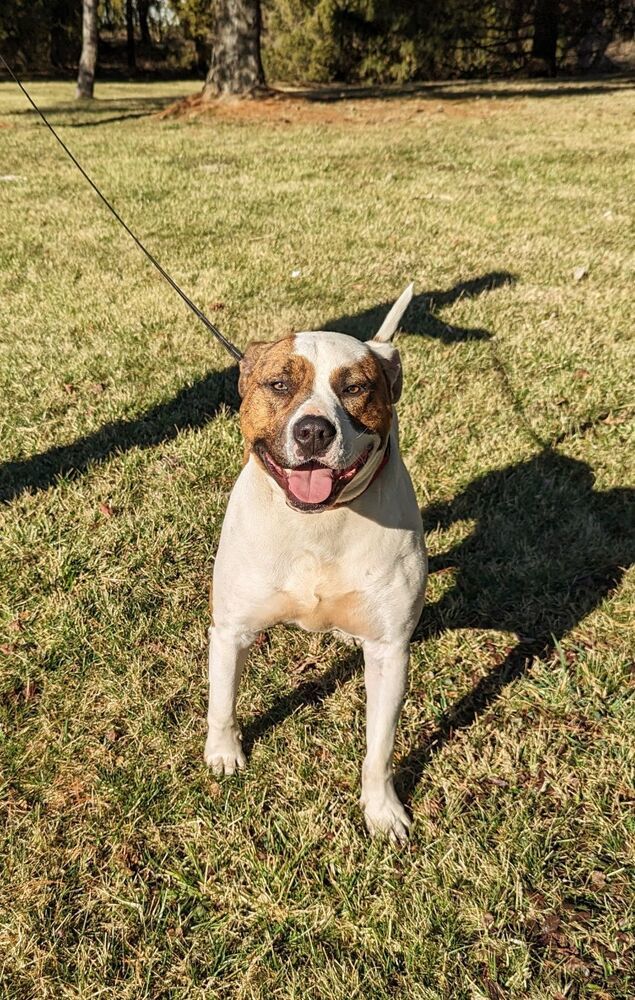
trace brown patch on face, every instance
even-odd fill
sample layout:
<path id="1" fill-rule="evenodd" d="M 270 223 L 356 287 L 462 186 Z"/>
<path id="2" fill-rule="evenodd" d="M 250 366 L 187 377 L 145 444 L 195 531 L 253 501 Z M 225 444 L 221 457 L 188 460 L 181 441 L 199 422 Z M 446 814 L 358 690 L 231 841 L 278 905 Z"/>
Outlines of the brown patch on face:
<path id="1" fill-rule="evenodd" d="M 313 387 L 315 373 L 313 365 L 304 357 L 294 354 L 295 337 L 291 336 L 274 343 L 258 343 L 248 347 L 240 366 L 239 391 L 242 397 L 240 412 L 241 428 L 245 441 L 247 455 L 256 443 L 263 445 L 278 464 L 284 467 L 285 461 L 282 451 L 288 420 L 310 393 Z"/>
<path id="2" fill-rule="evenodd" d="M 392 415 L 392 410 L 390 390 L 381 362 L 373 355 L 369 353 L 365 358 L 351 365 L 342 366 L 334 370 L 330 378 L 330 384 L 353 421 L 372 433 L 378 434 L 383 442 L 389 433 Z"/>

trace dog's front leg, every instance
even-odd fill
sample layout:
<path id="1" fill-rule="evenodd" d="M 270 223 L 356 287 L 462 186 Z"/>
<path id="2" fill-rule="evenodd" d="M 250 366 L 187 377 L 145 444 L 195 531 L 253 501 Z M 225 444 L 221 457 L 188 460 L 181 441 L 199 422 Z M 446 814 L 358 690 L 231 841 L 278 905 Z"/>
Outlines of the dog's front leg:
<path id="1" fill-rule="evenodd" d="M 241 737 L 235 714 L 236 698 L 241 675 L 253 636 L 240 630 L 224 627 L 214 626 L 209 629 L 209 688 L 208 733 L 205 749 L 205 760 L 216 775 L 233 774 L 237 768 L 243 768 L 246 762 L 241 743 Z"/>
<path id="2" fill-rule="evenodd" d="M 407 840 L 410 820 L 394 789 L 393 776 L 393 755 L 395 734 L 406 689 L 409 654 L 408 644 L 367 641 L 363 643 L 365 666 L 365 682 L 367 697 L 367 720 L 366 725 L 367 751 L 363 766 L 361 803 L 364 808 L 366 824 L 371 834 L 382 834 L 401 844 Z"/>

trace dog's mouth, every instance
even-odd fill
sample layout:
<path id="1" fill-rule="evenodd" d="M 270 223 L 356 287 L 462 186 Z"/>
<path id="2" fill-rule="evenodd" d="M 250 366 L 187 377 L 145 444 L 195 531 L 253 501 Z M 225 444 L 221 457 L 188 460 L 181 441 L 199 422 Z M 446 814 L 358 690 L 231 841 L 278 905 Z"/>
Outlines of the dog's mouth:
<path id="1" fill-rule="evenodd" d="M 295 508 L 306 511 L 316 511 L 331 507 L 343 489 L 360 472 L 371 456 L 373 449 L 371 445 L 349 467 L 342 469 L 334 469 L 315 461 L 306 462 L 290 469 L 284 468 L 278 464 L 267 450 L 262 447 L 258 448 L 258 453 L 267 471 L 283 490 L 290 505 Z"/>

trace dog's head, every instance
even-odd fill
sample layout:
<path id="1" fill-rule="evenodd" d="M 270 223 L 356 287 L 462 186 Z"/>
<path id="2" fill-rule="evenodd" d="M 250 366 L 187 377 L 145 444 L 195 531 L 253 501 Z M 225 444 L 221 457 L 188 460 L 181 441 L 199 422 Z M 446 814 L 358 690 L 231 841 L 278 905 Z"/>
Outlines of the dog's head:
<path id="1" fill-rule="evenodd" d="M 392 420 L 392 408 L 401 393 L 401 366 L 398 351 L 390 342 L 412 297 L 412 284 L 395 303 L 375 337 L 366 344 L 344 334 L 321 331 L 300 333 L 272 343 L 253 343 L 248 347 L 240 364 L 241 426 L 247 448 L 282 489 L 290 506 L 303 511 L 320 511 L 358 495 L 368 485 L 383 459 Z"/>

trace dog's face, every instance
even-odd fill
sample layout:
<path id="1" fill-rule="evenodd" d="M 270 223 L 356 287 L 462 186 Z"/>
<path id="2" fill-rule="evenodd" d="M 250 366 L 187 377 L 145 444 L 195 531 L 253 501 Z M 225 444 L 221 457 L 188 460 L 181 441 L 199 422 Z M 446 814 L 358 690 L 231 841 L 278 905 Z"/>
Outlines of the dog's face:
<path id="1" fill-rule="evenodd" d="M 290 506 L 303 511 L 320 511 L 332 506 L 350 484 L 368 482 L 381 461 L 392 421 L 392 407 L 401 390 L 401 369 L 398 352 L 390 343 L 377 340 L 364 344 L 349 336 L 330 332 L 305 332 L 271 343 L 254 343 L 247 350 L 241 364 L 239 390 L 242 398 L 241 425 L 247 448 L 283 490 Z"/>

